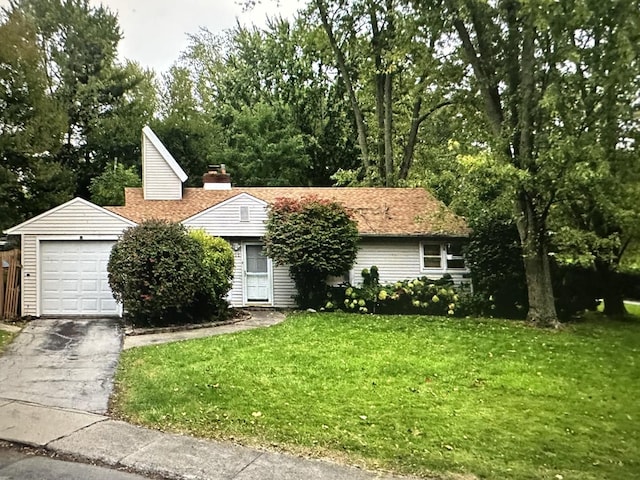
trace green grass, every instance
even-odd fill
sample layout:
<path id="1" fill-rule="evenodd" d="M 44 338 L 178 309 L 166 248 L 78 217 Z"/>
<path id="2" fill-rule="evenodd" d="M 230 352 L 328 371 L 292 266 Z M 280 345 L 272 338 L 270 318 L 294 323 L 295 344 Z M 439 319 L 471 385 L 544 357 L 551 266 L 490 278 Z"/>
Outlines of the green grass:
<path id="1" fill-rule="evenodd" d="M 112 405 L 117 415 L 130 421 L 159 428 L 336 458 L 349 463 L 419 475 L 459 473 L 494 479 L 640 479 L 640 319 L 622 321 L 590 321 L 573 324 L 558 332 L 532 328 L 522 323 L 497 320 L 459 320 L 423 317 L 368 316 L 329 314 L 297 314 L 275 327 L 225 336 L 129 350 L 122 357 L 118 377 L 118 392 Z"/>
<path id="2" fill-rule="evenodd" d="M 15 335 L 11 333 L 7 332 L 3 330 L 0 330 L 0 352 L 2 352 L 6 346 L 7 345 L 11 342 Z"/>

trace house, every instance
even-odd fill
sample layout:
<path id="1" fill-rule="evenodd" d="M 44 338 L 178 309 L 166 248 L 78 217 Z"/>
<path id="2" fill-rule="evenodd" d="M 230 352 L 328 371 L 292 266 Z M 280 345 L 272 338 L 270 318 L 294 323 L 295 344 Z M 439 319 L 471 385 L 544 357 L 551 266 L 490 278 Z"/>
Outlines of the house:
<path id="1" fill-rule="evenodd" d="M 142 187 L 125 189 L 125 206 L 103 208 L 80 198 L 76 198 L 7 230 L 7 235 L 20 235 L 22 248 L 22 314 L 31 316 L 54 315 L 121 315 L 122 309 L 114 300 L 108 285 L 106 268 L 111 248 L 123 231 L 146 219 L 157 218 L 182 222 L 187 228 L 200 228 L 230 241 L 235 255 L 234 282 L 228 298 L 232 306 L 257 306 L 294 307 L 295 288 L 286 266 L 276 266 L 262 253 L 262 243 L 269 204 L 279 197 L 299 198 L 311 195 L 340 202 L 352 212 L 361 237 L 357 261 L 349 275 L 351 283 L 360 283 L 362 269 L 377 265 L 382 283 L 423 276 L 438 278 L 447 272 L 459 283 L 467 273 L 462 256 L 461 245 L 470 232 L 465 222 L 423 188 L 386 188 L 234 187 L 223 166 L 204 175 L 204 188 L 184 188 L 186 174 L 152 131 L 146 126 L 142 133 Z"/>

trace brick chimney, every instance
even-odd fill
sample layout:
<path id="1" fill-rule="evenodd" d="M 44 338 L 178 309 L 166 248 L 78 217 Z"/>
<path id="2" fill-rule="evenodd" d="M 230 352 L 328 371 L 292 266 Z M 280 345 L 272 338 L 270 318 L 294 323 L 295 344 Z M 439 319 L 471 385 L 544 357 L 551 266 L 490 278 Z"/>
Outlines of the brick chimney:
<path id="1" fill-rule="evenodd" d="M 231 180 L 230 175 L 226 173 L 226 168 L 224 163 L 219 165 L 208 165 L 208 172 L 203 175 L 203 186 L 205 190 L 227 190 L 231 189 Z"/>

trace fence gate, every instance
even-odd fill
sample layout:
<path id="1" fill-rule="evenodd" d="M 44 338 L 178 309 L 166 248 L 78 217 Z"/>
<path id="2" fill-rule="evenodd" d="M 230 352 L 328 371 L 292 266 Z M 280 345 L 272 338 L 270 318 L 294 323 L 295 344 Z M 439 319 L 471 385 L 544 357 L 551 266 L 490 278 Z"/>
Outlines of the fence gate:
<path id="1" fill-rule="evenodd" d="M 1 265 L 0 272 L 0 319 L 12 319 L 18 316 L 18 312 L 20 293 L 20 250 L 15 249 L 10 251 L 0 252 L 0 261 Z"/>

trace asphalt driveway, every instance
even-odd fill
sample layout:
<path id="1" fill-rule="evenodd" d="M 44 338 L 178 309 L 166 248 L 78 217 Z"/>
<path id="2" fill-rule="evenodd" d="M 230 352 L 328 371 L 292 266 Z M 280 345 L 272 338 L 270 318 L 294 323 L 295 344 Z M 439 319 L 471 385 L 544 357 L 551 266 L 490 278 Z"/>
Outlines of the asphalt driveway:
<path id="1" fill-rule="evenodd" d="M 122 330 L 117 319 L 40 319 L 30 322 L 0 357 L 0 398 L 24 401 L 48 406 L 66 408 L 98 413 L 106 413 L 113 382 L 113 378 L 122 346 Z"/>

